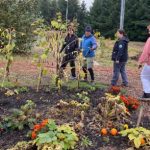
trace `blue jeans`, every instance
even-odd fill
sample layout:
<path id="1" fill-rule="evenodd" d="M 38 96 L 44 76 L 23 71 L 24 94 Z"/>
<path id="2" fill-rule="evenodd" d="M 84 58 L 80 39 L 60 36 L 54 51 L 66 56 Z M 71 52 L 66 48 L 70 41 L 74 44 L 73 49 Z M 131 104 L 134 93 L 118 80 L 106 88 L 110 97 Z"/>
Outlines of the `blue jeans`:
<path id="1" fill-rule="evenodd" d="M 114 62 L 113 69 L 113 77 L 111 83 L 114 87 L 116 85 L 119 78 L 120 73 L 122 78 L 123 84 L 124 85 L 128 86 L 126 85 L 128 85 L 128 80 L 125 67 L 126 67 L 126 62 L 120 62 L 118 63 Z"/>

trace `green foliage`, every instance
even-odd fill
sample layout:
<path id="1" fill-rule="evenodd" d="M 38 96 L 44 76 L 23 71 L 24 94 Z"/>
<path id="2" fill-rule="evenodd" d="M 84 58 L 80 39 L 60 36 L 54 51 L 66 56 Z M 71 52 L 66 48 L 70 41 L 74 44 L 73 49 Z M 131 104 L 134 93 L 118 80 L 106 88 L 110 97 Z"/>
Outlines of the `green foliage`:
<path id="1" fill-rule="evenodd" d="M 4 75 L 3 80 L 1 85 L 3 88 L 5 80 L 7 77 L 8 79 L 8 77 L 10 73 L 10 67 L 12 63 L 13 59 L 13 56 L 12 56 L 14 48 L 15 48 L 15 44 L 16 34 L 15 30 L 11 28 L 7 29 L 0 29 L 0 36 L 2 39 L 2 41 L 0 47 L 0 53 L 4 55 L 4 56 L 7 61 L 4 74 L 3 77 Z"/>
<path id="2" fill-rule="evenodd" d="M 38 5 L 38 0 L 1 0 L 0 3 L 0 18 L 1 22 L 0 23 L 0 27 L 5 28 L 11 28 L 15 29 L 16 33 L 16 45 L 14 50 L 12 51 L 15 52 L 25 52 L 29 51 L 33 43 L 34 39 L 32 32 L 34 30 L 31 25 L 31 21 L 32 23 L 38 15 L 38 9 L 39 3 Z"/>
<path id="3" fill-rule="evenodd" d="M 91 146 L 92 146 L 92 140 L 91 142 L 87 136 L 85 136 L 82 138 L 81 145 L 82 147 L 87 148 Z"/>
<path id="4" fill-rule="evenodd" d="M 56 124 L 53 120 L 49 120 L 48 124 L 46 125 L 47 127 L 47 132 L 42 133 L 38 134 L 38 136 L 36 140 L 34 141 L 36 141 L 36 145 L 37 145 L 39 149 L 47 149 L 45 148 L 50 149 L 57 150 L 58 147 L 61 150 L 65 150 L 74 149 L 75 145 L 78 140 L 77 134 L 74 132 L 73 127 L 72 129 L 69 125 L 65 125 L 57 126 Z"/>
<path id="5" fill-rule="evenodd" d="M 39 7 L 41 14 L 41 15 L 45 21 L 49 24 L 52 19 L 56 18 L 56 14 L 58 11 L 57 5 L 57 1 L 55 0 L 40 0 L 39 3 Z"/>
<path id="6" fill-rule="evenodd" d="M 77 0 L 68 0 L 68 13 L 69 11 L 68 16 L 68 18 L 71 22 L 75 17 L 76 19 L 78 14 L 79 8 L 79 1 Z M 58 8 L 61 13 L 62 13 L 63 17 L 64 20 L 66 17 L 66 13 L 67 1 L 65 0 L 58 0 Z"/>
<path id="7" fill-rule="evenodd" d="M 18 88 L 14 90 L 17 94 L 28 92 L 30 90 L 26 87 L 18 87 Z"/>
<path id="8" fill-rule="evenodd" d="M 133 142 L 136 148 L 140 148 L 141 145 L 142 147 L 141 139 L 142 139 L 146 140 L 146 144 L 150 145 L 150 130 L 148 130 L 142 127 L 137 127 L 135 128 L 127 129 L 120 132 L 120 133 L 123 137 L 128 136 L 129 140 Z"/>
<path id="9" fill-rule="evenodd" d="M 34 109 L 36 105 L 30 100 L 27 100 L 26 104 L 21 106 L 21 108 L 19 109 L 14 109 L 12 110 L 12 114 L 9 116 L 4 117 L 2 123 L 4 129 L 7 130 L 14 130 L 16 129 L 23 130 L 25 126 L 32 127 L 33 125 L 36 121 L 34 114 L 35 112 L 32 110 Z"/>
<path id="10" fill-rule="evenodd" d="M 85 26 L 89 23 L 89 21 L 88 14 L 89 14 L 86 8 L 86 6 L 85 1 L 82 1 L 81 5 L 79 10 L 77 19 L 79 24 L 78 33 L 78 34 L 81 38 L 84 33 Z"/>
<path id="11" fill-rule="evenodd" d="M 85 111 L 89 109 L 90 105 L 84 102 L 85 103 L 81 103 L 73 100 L 71 101 L 70 101 L 69 105 L 72 107 L 78 108 L 82 111 Z"/>
<path id="12" fill-rule="evenodd" d="M 80 82 L 80 89 L 91 91 L 94 91 L 98 89 L 107 89 L 108 86 L 104 84 L 100 83 L 97 83 L 93 86 L 92 87 L 89 83 L 85 82 Z M 75 90 L 77 86 L 78 82 L 76 81 L 68 81 L 66 86 L 66 83 L 62 85 L 66 87 L 67 87 L 68 90 Z"/>
<path id="13" fill-rule="evenodd" d="M 32 24 L 32 26 L 38 26 L 38 29 L 37 27 L 35 31 L 34 29 L 34 34 L 36 34 L 39 40 L 37 45 L 40 49 L 42 46 L 42 52 L 41 54 L 37 53 L 34 56 L 34 62 L 36 63 L 39 70 L 39 73 L 37 85 L 37 91 L 38 93 L 39 89 L 43 75 L 46 75 L 48 71 L 47 70 L 44 66 L 45 61 L 48 59 L 48 56 L 50 53 L 53 54 L 54 58 L 55 59 L 57 64 L 56 67 L 57 74 L 56 77 L 56 82 L 58 78 L 59 79 L 60 60 L 60 53 L 59 53 L 63 42 L 64 36 L 63 31 L 67 30 L 66 29 L 66 25 L 63 22 L 61 13 L 57 13 L 57 18 L 51 21 L 51 24 L 47 26 L 44 24 L 44 20 L 40 19 L 39 19 Z M 57 85 L 59 90 L 60 90 L 61 86 L 61 81 L 59 80 L 58 81 L 56 84 Z"/>
<path id="14" fill-rule="evenodd" d="M 21 93 L 28 92 L 30 90 L 26 87 L 18 87 L 18 88 L 13 90 L 9 89 L 7 89 L 7 92 L 6 90 L 5 95 L 9 97 L 10 96 L 17 95 Z"/>
<path id="15" fill-rule="evenodd" d="M 92 27 L 93 25 L 94 30 L 101 32 L 102 36 L 103 36 L 106 38 L 114 38 L 114 35 L 118 28 L 119 28 L 120 16 L 120 9 L 121 1 L 115 0 L 94 0 L 93 6 L 92 7 L 90 11 L 90 16 L 89 20 L 90 20 Z M 150 11 L 149 7 L 150 3 L 149 0 L 141 1 L 143 0 L 135 0 L 129 1 L 131 0 L 126 0 L 125 22 L 125 29 L 130 39 L 130 40 L 139 41 L 145 41 L 146 37 L 147 39 L 147 34 L 146 27 L 149 23 L 150 25 L 150 14 L 149 16 Z"/>
<path id="16" fill-rule="evenodd" d="M 38 27 L 32 32 L 37 36 L 38 41 L 37 42 L 37 47 L 41 48 L 42 46 L 43 51 L 42 49 L 42 53 L 37 53 L 39 52 L 35 53 L 33 60 L 35 64 L 36 62 L 37 67 L 39 71 L 39 73 L 37 85 L 37 92 L 39 91 L 39 87 L 41 83 L 42 76 L 47 74 L 47 70 L 44 66 L 44 62 L 47 60 L 50 49 L 48 46 L 49 44 L 47 40 L 46 39 L 47 35 L 47 31 L 49 27 L 43 24 L 45 23 L 43 23 L 44 21 L 43 19 L 39 19 L 32 23 L 32 27 L 33 26 L 37 27 L 36 26 Z"/>
<path id="17" fill-rule="evenodd" d="M 19 142 L 13 147 L 9 149 L 6 150 L 23 150 L 32 149 L 34 145 L 35 144 L 31 141 L 27 142 L 26 141 L 23 141 Z"/>
<path id="18" fill-rule="evenodd" d="M 145 1 L 139 0 L 135 0 L 129 1 L 131 0 L 126 0 L 126 5 L 125 22 L 125 28 L 127 32 L 130 39 L 136 41 L 144 41 L 146 40 L 148 35 L 147 32 L 146 28 L 150 23 L 150 5 L 150 1 L 148 0 L 143 0 Z"/>
<path id="19" fill-rule="evenodd" d="M 89 102 L 90 104 L 90 98 L 87 96 L 89 95 L 88 92 L 83 91 L 82 93 L 77 93 L 77 95 L 83 102 L 88 104 Z"/>
<path id="20" fill-rule="evenodd" d="M 90 11 L 90 21 L 95 31 L 99 31 L 105 38 L 112 37 L 114 36 L 114 34 L 119 26 L 119 19 L 120 5 L 118 0 L 94 0 L 93 6 L 92 7 Z"/>
<path id="21" fill-rule="evenodd" d="M 11 88 L 15 87 L 15 84 L 9 81 L 5 81 L 3 84 L 3 87 L 6 88 Z"/>

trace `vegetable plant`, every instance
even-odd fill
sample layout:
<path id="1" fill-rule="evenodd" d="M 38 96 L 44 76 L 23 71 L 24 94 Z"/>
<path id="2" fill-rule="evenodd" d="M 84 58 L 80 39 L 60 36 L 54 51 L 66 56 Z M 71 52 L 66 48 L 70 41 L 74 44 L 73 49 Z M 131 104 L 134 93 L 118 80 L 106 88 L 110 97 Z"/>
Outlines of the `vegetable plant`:
<path id="1" fill-rule="evenodd" d="M 90 98 L 88 96 L 88 92 L 83 91 L 82 93 L 77 93 L 77 96 L 85 103 L 89 104 L 90 102 Z"/>
<path id="2" fill-rule="evenodd" d="M 38 147 L 38 149 L 50 149 L 57 150 L 59 148 L 61 150 L 67 150 L 74 149 L 75 146 L 78 140 L 77 134 L 75 133 L 73 128 L 66 124 L 67 125 L 59 125 L 61 126 L 56 125 L 55 121 L 51 120 L 46 120 L 49 121 L 45 123 L 43 127 L 42 124 L 41 124 L 35 127 L 33 132 L 32 133 L 32 139 L 34 135 L 35 142 Z"/>
<path id="3" fill-rule="evenodd" d="M 81 146 L 85 148 L 89 148 L 88 147 L 92 146 L 92 141 L 90 141 L 90 140 L 87 136 L 83 136 L 81 142 Z"/>
<path id="4" fill-rule="evenodd" d="M 21 130 L 24 129 L 25 126 L 32 127 L 36 121 L 35 112 L 33 111 L 36 105 L 30 100 L 27 100 L 26 104 L 21 106 L 20 109 L 14 109 L 12 110 L 12 114 L 9 116 L 4 117 L 2 123 L 3 128 L 6 130 L 13 130 L 17 129 Z"/>
<path id="5" fill-rule="evenodd" d="M 142 146 L 146 146 L 146 145 L 150 146 L 150 130 L 146 129 L 142 127 L 137 127 L 135 128 L 127 129 L 120 132 L 118 133 L 122 136 L 125 137 L 127 136 L 132 143 L 133 143 L 136 148 L 140 148 Z M 143 142 L 144 141 L 146 142 Z"/>

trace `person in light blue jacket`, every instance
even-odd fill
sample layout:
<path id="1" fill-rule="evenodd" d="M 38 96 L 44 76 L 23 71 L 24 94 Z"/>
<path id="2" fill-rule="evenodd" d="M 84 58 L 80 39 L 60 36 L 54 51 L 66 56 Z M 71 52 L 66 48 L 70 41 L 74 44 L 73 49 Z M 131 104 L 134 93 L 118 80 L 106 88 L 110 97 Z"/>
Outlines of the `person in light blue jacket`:
<path id="1" fill-rule="evenodd" d="M 92 29 L 91 26 L 87 26 L 85 29 L 85 33 L 82 38 L 80 45 L 80 48 L 82 52 L 84 58 L 84 62 L 83 67 L 82 67 L 85 74 L 84 79 L 84 81 L 88 81 L 87 76 L 87 70 L 89 71 L 91 79 L 91 82 L 93 85 L 94 81 L 94 73 L 93 68 L 95 53 L 96 48 L 97 50 L 97 43 L 96 39 L 92 33 Z"/>

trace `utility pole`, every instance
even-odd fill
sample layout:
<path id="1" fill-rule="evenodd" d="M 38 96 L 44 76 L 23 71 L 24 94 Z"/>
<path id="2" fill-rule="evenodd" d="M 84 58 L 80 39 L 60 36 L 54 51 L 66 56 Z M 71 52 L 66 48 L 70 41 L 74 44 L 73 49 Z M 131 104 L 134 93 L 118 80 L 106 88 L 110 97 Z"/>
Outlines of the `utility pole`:
<path id="1" fill-rule="evenodd" d="M 120 29 L 124 29 L 124 25 L 125 11 L 125 0 L 121 0 L 121 6 L 120 19 Z"/>
<path id="2" fill-rule="evenodd" d="M 67 4 L 66 11 L 66 27 L 67 29 L 68 21 L 68 0 L 66 0 Z"/>

